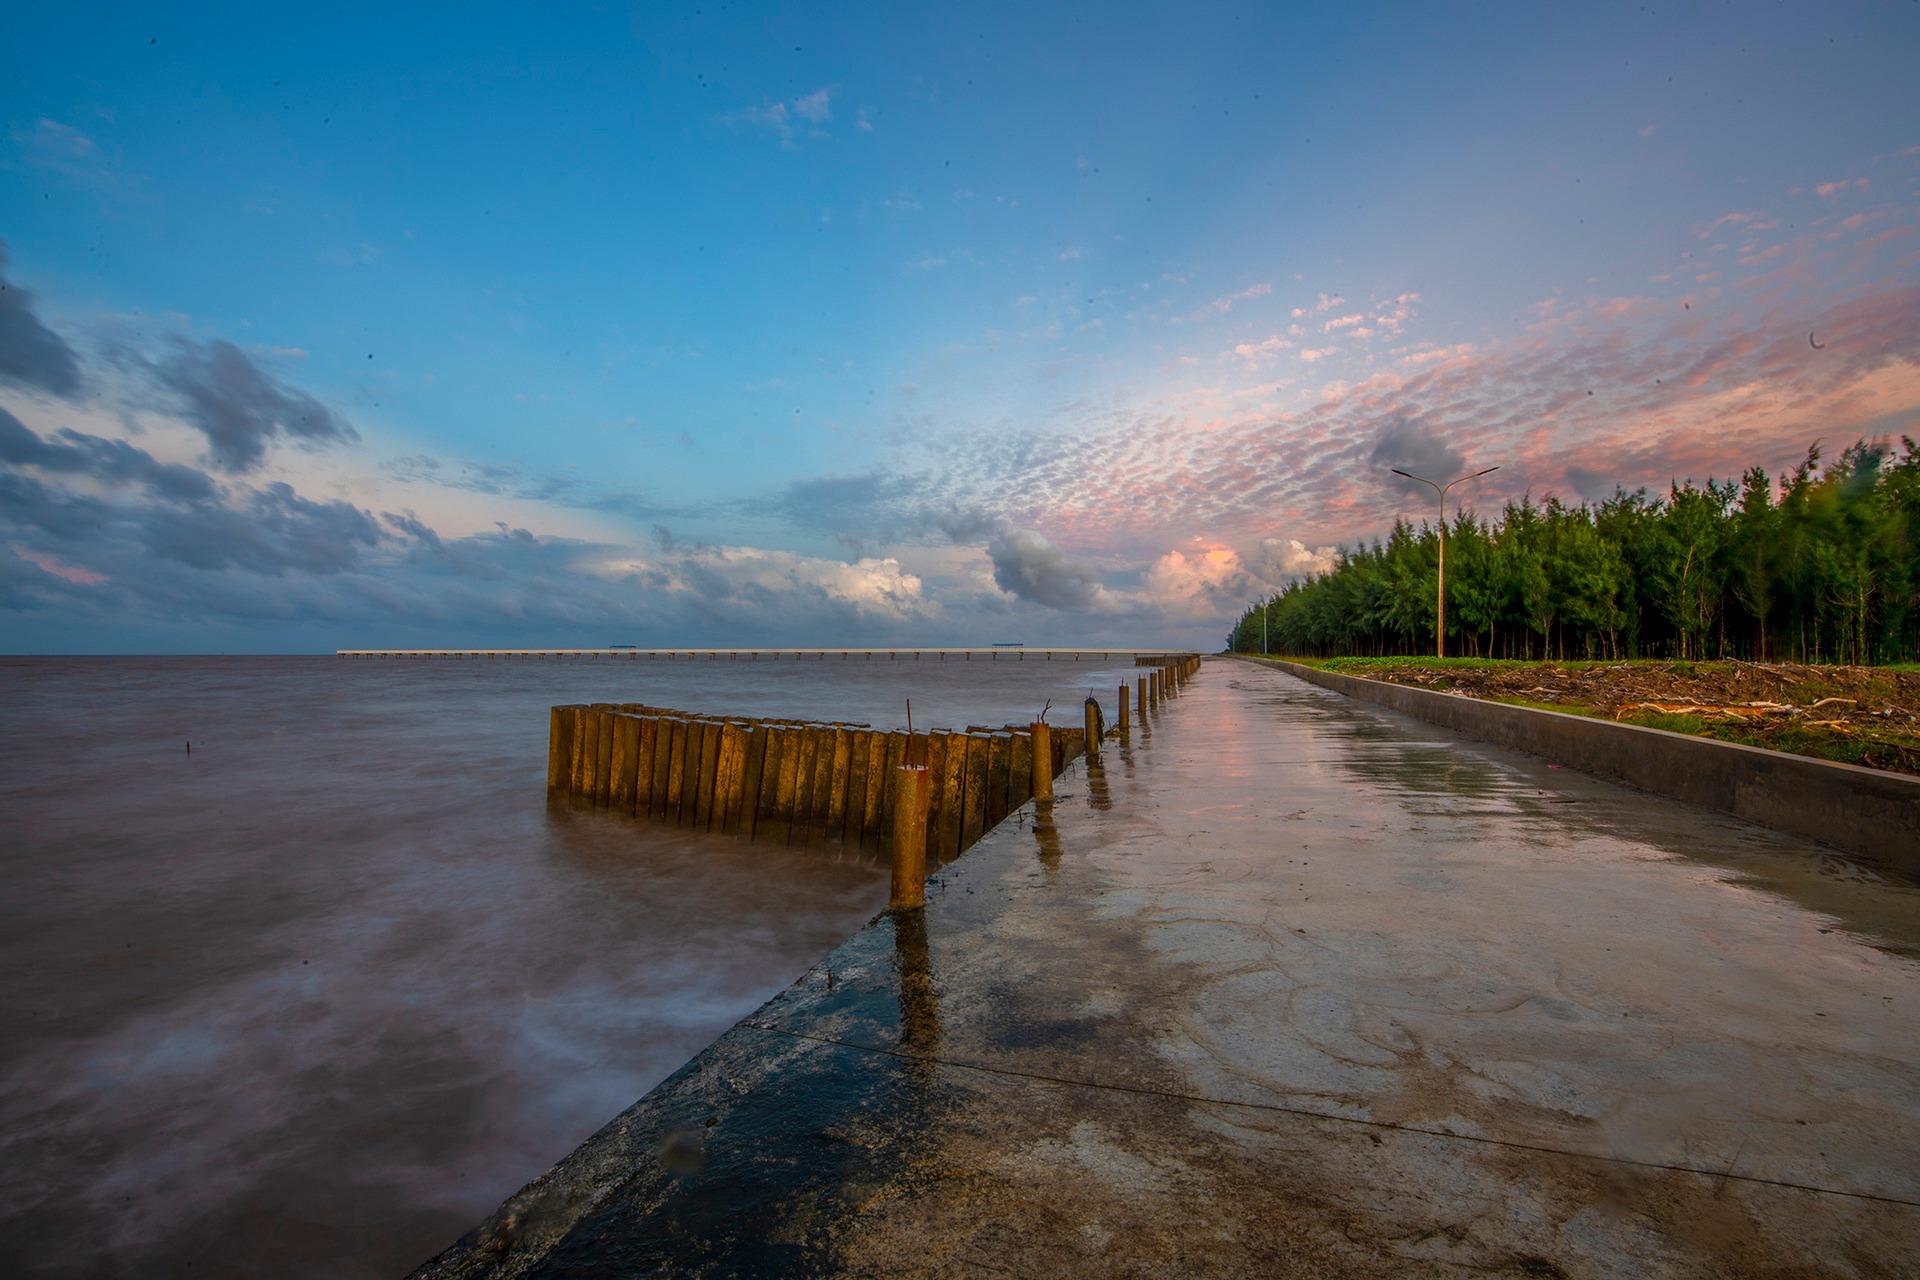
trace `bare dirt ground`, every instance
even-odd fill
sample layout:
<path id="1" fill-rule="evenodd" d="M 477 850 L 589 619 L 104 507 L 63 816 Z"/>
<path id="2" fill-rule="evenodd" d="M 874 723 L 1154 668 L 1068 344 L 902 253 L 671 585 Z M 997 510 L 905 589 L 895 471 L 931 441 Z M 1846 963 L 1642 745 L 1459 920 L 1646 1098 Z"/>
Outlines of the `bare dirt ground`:
<path id="1" fill-rule="evenodd" d="M 1920 670 L 1721 662 L 1534 663 L 1399 659 L 1334 659 L 1321 665 L 1353 674 L 1471 696 L 1590 715 L 1920 776 Z"/>

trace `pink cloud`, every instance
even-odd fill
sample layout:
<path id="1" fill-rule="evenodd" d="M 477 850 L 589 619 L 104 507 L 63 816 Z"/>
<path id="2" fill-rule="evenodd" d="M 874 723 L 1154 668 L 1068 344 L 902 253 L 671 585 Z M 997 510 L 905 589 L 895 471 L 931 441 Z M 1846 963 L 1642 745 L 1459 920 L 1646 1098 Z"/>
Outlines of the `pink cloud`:
<path id="1" fill-rule="evenodd" d="M 1705 240 L 1710 238 L 1723 227 L 1739 227 L 1753 221 L 1761 215 L 1745 212 L 1734 212 L 1723 215 L 1708 224 L 1698 231 L 1698 238 Z"/>
<path id="2" fill-rule="evenodd" d="M 1257 343 L 1242 343 L 1233 348 L 1233 354 L 1243 359 L 1254 363 L 1275 357 L 1281 352 L 1294 346 L 1292 342 L 1276 333 Z"/>
<path id="3" fill-rule="evenodd" d="M 1670 478 L 1732 477 L 1751 464 L 1778 474 L 1818 438 L 1836 448 L 1863 434 L 1920 433 L 1920 279 L 1892 259 L 1920 227 L 1920 214 L 1902 210 L 1899 223 L 1861 224 L 1873 232 L 1828 243 L 1825 229 L 1803 229 L 1746 277 L 1679 295 L 1555 297 L 1468 343 L 1394 348 L 1380 365 L 1341 366 L 1341 351 L 1295 332 L 1240 344 L 1232 354 L 1249 363 L 1290 350 L 1300 362 L 1340 374 L 1312 396 L 1257 375 L 1196 389 L 1124 406 L 1077 404 L 1040 446 L 1026 433 L 999 441 L 968 437 L 968 500 L 1071 546 L 1096 549 L 1111 562 L 1151 563 L 1199 529 L 1247 554 L 1262 540 L 1282 535 L 1325 547 L 1384 532 L 1404 500 L 1380 481 L 1383 440 L 1427 441 L 1438 454 L 1501 467 L 1496 484 L 1468 496 L 1484 510 L 1527 492 L 1586 496 L 1619 485 L 1662 489 Z M 1379 317 L 1410 311 L 1419 300 L 1410 293 L 1378 308 Z M 1340 334 L 1388 326 L 1377 319 L 1338 328 Z M 1824 350 L 1809 348 L 1808 330 L 1818 331 Z"/>
<path id="4" fill-rule="evenodd" d="M 1327 388 L 1318 401 L 1292 414 L 1198 419 L 1171 414 L 1113 415 L 1052 446 L 1052 456 L 993 471 L 1009 505 L 1065 543 L 1108 549 L 1165 547 L 1186 530 L 1208 527 L 1227 539 L 1256 540 L 1279 532 L 1328 544 L 1378 532 L 1402 502 L 1380 482 L 1374 452 L 1388 427 L 1438 442 L 1471 462 L 1501 464 L 1500 485 L 1472 498 L 1484 507 L 1524 492 L 1566 491 L 1570 467 L 1594 484 L 1661 487 L 1672 477 L 1732 476 L 1756 462 L 1778 473 L 1819 437 L 1835 442 L 1904 421 L 1920 431 L 1920 286 L 1905 283 L 1811 307 L 1789 297 L 1767 311 L 1721 311 L 1712 322 L 1685 312 L 1656 321 L 1582 311 L 1578 323 L 1484 346 L 1413 354 L 1390 372 Z M 1827 350 L 1812 352 L 1804 336 L 1813 326 Z"/>
<path id="5" fill-rule="evenodd" d="M 9 549 L 20 559 L 35 566 L 50 575 L 75 585 L 95 586 L 109 581 L 107 575 L 80 567 L 67 564 L 49 554 L 15 544 L 9 544 Z"/>
<path id="6" fill-rule="evenodd" d="M 1296 307 L 1290 312 L 1291 317 L 1297 319 L 1312 314 L 1320 314 L 1345 303 L 1345 297 L 1338 295 L 1329 295 L 1325 293 L 1319 293 L 1317 302 L 1312 307 Z"/>

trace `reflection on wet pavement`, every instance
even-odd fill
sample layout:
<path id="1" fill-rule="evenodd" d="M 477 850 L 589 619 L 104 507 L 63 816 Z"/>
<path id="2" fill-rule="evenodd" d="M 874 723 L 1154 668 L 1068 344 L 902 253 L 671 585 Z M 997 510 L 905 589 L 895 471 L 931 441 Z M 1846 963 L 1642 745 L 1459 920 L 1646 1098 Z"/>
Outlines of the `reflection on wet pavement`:
<path id="1" fill-rule="evenodd" d="M 939 1004 L 932 977 L 924 908 L 894 910 L 894 932 L 898 969 L 900 1033 L 899 1046 L 918 1054 L 938 1053 L 941 1041 Z"/>

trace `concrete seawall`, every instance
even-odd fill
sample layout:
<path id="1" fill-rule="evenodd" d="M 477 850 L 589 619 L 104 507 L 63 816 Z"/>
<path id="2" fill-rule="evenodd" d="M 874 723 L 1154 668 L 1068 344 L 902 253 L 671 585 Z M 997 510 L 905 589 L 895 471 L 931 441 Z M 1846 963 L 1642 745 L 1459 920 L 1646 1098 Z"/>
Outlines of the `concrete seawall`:
<path id="1" fill-rule="evenodd" d="M 1910 1011 L 1920 944 L 1920 897 L 1861 875 L 1829 875 L 1817 846 L 1473 740 L 1445 741 L 1426 726 L 1254 664 L 1208 663 L 1208 680 L 1064 772 L 1054 801 L 1032 800 L 934 878 L 925 908 L 885 913 L 419 1271 L 420 1280 L 521 1280 L 649 1275 L 1275 1275 L 1808 1276 L 1909 1275 L 1920 1237 L 1920 1033 Z"/>
<path id="2" fill-rule="evenodd" d="M 1340 674 L 1281 660 L 1246 658 L 1277 667 L 1303 680 L 1510 748 L 1517 749 L 1645 790 L 1724 812 L 1775 830 L 1815 839 L 1911 878 L 1920 878 L 1920 778 L 1650 728 L 1500 703 Z"/>

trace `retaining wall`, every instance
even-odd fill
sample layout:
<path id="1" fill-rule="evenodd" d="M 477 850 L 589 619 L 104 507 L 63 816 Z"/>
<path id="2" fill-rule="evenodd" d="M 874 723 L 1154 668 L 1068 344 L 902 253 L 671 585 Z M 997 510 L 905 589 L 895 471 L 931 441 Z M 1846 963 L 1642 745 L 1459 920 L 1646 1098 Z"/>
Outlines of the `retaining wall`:
<path id="1" fill-rule="evenodd" d="M 1920 878 L 1920 778 L 1661 730 L 1489 701 L 1330 672 L 1290 662 L 1267 659 L 1273 665 L 1311 683 L 1644 790 L 1715 809 L 1779 831 L 1814 839 L 1910 878 Z"/>

